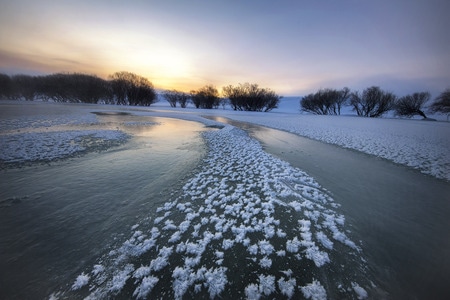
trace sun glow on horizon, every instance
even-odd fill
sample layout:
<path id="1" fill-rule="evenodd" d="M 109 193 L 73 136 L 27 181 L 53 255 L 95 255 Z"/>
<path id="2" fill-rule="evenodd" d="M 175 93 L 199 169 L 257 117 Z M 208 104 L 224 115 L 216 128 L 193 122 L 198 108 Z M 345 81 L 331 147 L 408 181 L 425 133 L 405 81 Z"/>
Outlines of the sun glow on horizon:
<path id="1" fill-rule="evenodd" d="M 297 95 L 320 88 L 357 87 L 386 84 L 396 90 L 414 92 L 426 89 L 445 89 L 450 79 L 450 44 L 444 38 L 449 20 L 444 12 L 450 9 L 448 2 L 439 0 L 435 3 L 411 3 L 406 7 L 395 1 L 382 0 L 376 3 L 342 0 L 342 11 L 333 10 L 334 4 L 301 4 L 291 3 L 282 5 L 262 0 L 257 8 L 245 2 L 210 2 L 199 5 L 176 1 L 126 3 L 121 1 L 43 1 L 16 0 L 2 4 L 0 12 L 0 72 L 41 74 L 78 72 L 96 75 L 106 79 L 115 72 L 128 71 L 148 78 L 157 89 L 175 89 L 188 92 L 209 84 L 216 86 L 219 90 L 225 85 L 249 82 L 272 90 L 281 95 Z M 418 16 L 423 17 L 419 27 L 416 22 Z"/>

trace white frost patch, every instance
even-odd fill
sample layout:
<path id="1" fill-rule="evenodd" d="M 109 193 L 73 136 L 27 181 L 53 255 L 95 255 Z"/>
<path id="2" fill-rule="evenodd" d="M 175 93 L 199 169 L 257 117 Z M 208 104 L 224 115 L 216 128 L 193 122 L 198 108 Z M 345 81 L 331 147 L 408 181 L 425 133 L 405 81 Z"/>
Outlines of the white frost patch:
<path id="1" fill-rule="evenodd" d="M 269 275 L 260 275 L 259 278 L 259 288 L 260 292 L 267 296 L 274 292 L 275 290 L 275 276 Z"/>
<path id="2" fill-rule="evenodd" d="M 133 272 L 134 268 L 131 264 L 129 264 L 124 267 L 124 269 L 116 273 L 113 277 L 111 282 L 110 283 L 109 287 L 109 291 L 115 293 L 119 292 L 124 286 L 126 282 L 130 276 L 130 273 Z"/>
<path id="3" fill-rule="evenodd" d="M 293 253 L 297 253 L 301 244 L 297 237 L 295 237 L 291 240 L 287 240 L 286 243 L 286 251 Z"/>
<path id="4" fill-rule="evenodd" d="M 77 130 L 75 131 L 60 131 L 38 132 L 29 132 L 14 134 L 0 135 L 0 160 L 9 163 L 22 163 L 32 161 L 48 161 L 67 157 L 72 155 L 89 149 L 93 143 L 102 148 L 107 147 L 109 141 L 114 141 L 118 142 L 123 141 L 127 138 L 127 135 L 119 131 L 113 130 Z"/>
<path id="5" fill-rule="evenodd" d="M 358 299 L 366 299 L 368 296 L 368 294 L 365 289 L 361 287 L 356 283 L 352 282 L 352 287 L 356 294 Z"/>
<path id="6" fill-rule="evenodd" d="M 73 290 L 77 290 L 88 284 L 90 277 L 87 275 L 83 273 L 76 278 L 76 279 L 71 288 Z"/>
<path id="7" fill-rule="evenodd" d="M 325 300 L 327 299 L 327 295 L 325 290 L 323 286 L 318 281 L 314 280 L 312 283 L 308 284 L 305 286 L 301 287 L 301 290 L 305 298 L 315 300 Z"/>
<path id="8" fill-rule="evenodd" d="M 262 295 L 261 294 L 259 290 L 259 288 L 257 284 L 252 284 L 254 283 L 250 284 L 245 288 L 245 292 L 247 299 L 252 299 L 250 300 L 256 299 L 254 300 L 260 299 Z"/>
<path id="9" fill-rule="evenodd" d="M 296 279 L 290 278 L 292 279 L 285 280 L 284 278 L 280 278 L 278 281 L 278 286 L 282 294 L 286 296 L 290 299 L 294 295 L 296 284 Z"/>
<path id="10" fill-rule="evenodd" d="M 266 256 L 262 258 L 259 263 L 262 268 L 267 269 L 271 267 L 272 265 L 272 260 Z"/>
<path id="11" fill-rule="evenodd" d="M 328 238 L 323 232 L 320 231 L 316 233 L 316 236 L 317 238 L 323 246 L 330 250 L 333 249 L 333 242 L 330 240 Z"/>
<path id="12" fill-rule="evenodd" d="M 221 267 L 220 267 L 216 269 L 211 269 L 204 273 L 205 281 L 205 285 L 206 287 L 207 285 L 211 300 L 212 299 L 219 295 L 224 290 L 225 286 L 227 283 L 227 279 L 226 272 L 227 268 Z"/>
<path id="13" fill-rule="evenodd" d="M 134 292 L 133 295 L 134 296 L 138 299 L 146 299 L 148 294 L 149 294 L 159 280 L 159 279 L 153 276 L 148 276 L 150 277 L 144 277 L 141 282 L 140 284 Z"/>

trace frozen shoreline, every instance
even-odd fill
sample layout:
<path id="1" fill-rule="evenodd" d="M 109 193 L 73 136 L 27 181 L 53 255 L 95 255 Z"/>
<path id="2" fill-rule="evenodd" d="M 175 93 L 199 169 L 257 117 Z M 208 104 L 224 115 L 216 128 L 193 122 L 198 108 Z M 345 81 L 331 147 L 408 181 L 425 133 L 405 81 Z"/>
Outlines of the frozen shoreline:
<path id="1" fill-rule="evenodd" d="M 366 153 L 417 169 L 426 174 L 449 181 L 450 177 L 450 143 L 450 122 L 426 122 L 419 120 L 392 119 L 386 118 L 376 119 L 351 116 L 319 116 L 299 114 L 294 107 L 295 101 L 288 101 L 284 104 L 280 104 L 281 108 L 268 113 L 246 112 L 238 112 L 227 109 L 212 110 L 171 108 L 167 104 L 160 102 L 149 108 L 100 105 L 67 105 L 43 103 L 34 103 L 29 105 L 35 107 L 50 105 L 65 109 L 61 115 L 53 119 L 48 118 L 45 114 L 24 118 L 3 118 L 0 122 L 0 131 L 9 131 L 27 127 L 64 125 L 93 124 L 98 122 L 93 114 L 88 113 L 95 110 L 104 111 L 127 111 L 135 115 L 143 115 L 177 118 L 187 120 L 200 122 L 206 125 L 214 125 L 218 123 L 200 117 L 204 115 L 226 117 L 238 121 L 247 122 L 290 132 L 313 139 Z M 8 104 L 25 106 L 29 104 L 5 102 Z M 78 110 L 78 114 L 72 112 Z"/>

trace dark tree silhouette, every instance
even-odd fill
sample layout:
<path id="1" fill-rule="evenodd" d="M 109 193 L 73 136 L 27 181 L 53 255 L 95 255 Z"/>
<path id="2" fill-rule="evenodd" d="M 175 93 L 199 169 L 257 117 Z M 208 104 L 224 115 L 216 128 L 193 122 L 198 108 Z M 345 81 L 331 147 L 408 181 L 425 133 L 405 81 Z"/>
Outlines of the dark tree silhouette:
<path id="1" fill-rule="evenodd" d="M 429 108 L 429 111 L 433 113 L 439 113 L 450 114 L 450 88 L 448 89 L 447 89 L 438 96 Z"/>
<path id="2" fill-rule="evenodd" d="M 303 111 L 305 111 L 320 115 L 340 115 L 342 106 L 348 101 L 349 96 L 350 92 L 349 88 L 346 87 L 341 90 L 329 89 L 322 89 L 315 93 L 307 95 L 301 99 L 300 104 Z"/>
<path id="3" fill-rule="evenodd" d="M 11 97 L 12 95 L 13 89 L 12 82 L 11 78 L 7 75 L 2 73 L 0 73 L 0 99 L 7 99 Z"/>
<path id="4" fill-rule="evenodd" d="M 396 99 L 396 97 L 393 93 L 384 91 L 378 87 L 374 86 L 366 89 L 360 94 L 359 92 L 355 92 L 350 95 L 350 103 L 355 111 L 356 111 L 358 116 L 371 117 L 381 117 L 383 114 L 392 109 Z"/>
<path id="5" fill-rule="evenodd" d="M 93 75 L 79 74 L 81 73 L 65 74 L 59 73 L 45 76 L 40 76 L 35 78 L 36 84 L 36 97 L 42 100 L 47 101 L 51 99 L 56 102 L 89 103 L 97 103 L 102 100 L 108 103 L 112 95 L 111 93 L 110 84 L 106 81 Z"/>
<path id="6" fill-rule="evenodd" d="M 196 108 L 202 108 L 207 109 L 218 108 L 220 104 L 220 100 L 221 100 L 218 95 L 218 91 L 215 86 L 209 85 L 207 85 L 197 91 L 191 91 L 191 99 Z"/>
<path id="7" fill-rule="evenodd" d="M 239 86 L 235 86 L 229 85 L 222 88 L 223 94 L 228 99 L 230 104 L 234 110 L 245 111 L 262 111 L 267 112 L 277 107 L 281 97 L 279 96 L 269 89 L 263 88 L 259 88 L 257 84 L 243 83 L 245 84 L 239 84 Z"/>
<path id="8" fill-rule="evenodd" d="M 110 76 L 113 94 L 116 100 L 116 104 L 121 105 L 134 105 L 149 106 L 155 102 L 156 102 L 156 94 L 152 84 L 147 78 L 137 75 L 133 73 L 123 71 L 121 72 L 116 72 Z"/>
<path id="9" fill-rule="evenodd" d="M 182 108 L 186 108 L 187 104 L 187 102 L 190 98 L 189 94 L 180 91 L 174 90 L 167 90 L 162 93 L 163 97 L 168 101 L 171 107 L 176 107 L 177 103 L 179 103 Z"/>
<path id="10" fill-rule="evenodd" d="M 168 101 L 171 107 L 176 107 L 176 105 L 178 101 L 177 93 L 179 93 L 175 90 L 166 91 L 162 94 L 164 98 Z"/>
<path id="11" fill-rule="evenodd" d="M 35 97 L 36 93 L 36 82 L 35 77 L 29 75 L 19 74 L 20 75 L 15 75 L 11 77 L 13 91 L 12 89 L 12 98 L 17 99 L 23 98 L 24 99 L 28 101 L 33 101 Z"/>
<path id="12" fill-rule="evenodd" d="M 431 96 L 429 92 L 422 92 L 418 93 L 415 93 L 411 95 L 407 95 L 400 98 L 396 101 L 394 107 L 396 115 L 401 116 L 411 117 L 415 115 L 419 115 L 423 117 L 423 118 L 427 118 L 423 110 L 424 104 L 429 100 Z"/>

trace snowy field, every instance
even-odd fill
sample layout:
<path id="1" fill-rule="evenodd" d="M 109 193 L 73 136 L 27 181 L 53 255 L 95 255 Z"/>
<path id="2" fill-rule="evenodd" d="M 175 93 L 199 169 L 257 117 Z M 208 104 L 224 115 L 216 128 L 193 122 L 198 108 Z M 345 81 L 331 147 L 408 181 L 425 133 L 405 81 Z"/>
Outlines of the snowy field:
<path id="1" fill-rule="evenodd" d="M 264 152 L 260 144 L 240 129 L 209 120 L 201 116 L 220 116 L 289 131 L 300 135 L 374 155 L 415 168 L 438 179 L 450 180 L 450 123 L 392 119 L 371 119 L 348 116 L 313 116 L 299 113 L 297 99 L 285 99 L 278 110 L 268 113 L 235 112 L 230 110 L 206 110 L 171 108 L 163 102 L 148 108 L 79 105 L 59 110 L 57 114 L 46 115 L 46 104 L 30 104 L 35 112 L 25 116 L 3 114 L 0 123 L 0 153 L 3 166 L 26 162 L 49 161 L 126 143 L 129 133 L 124 129 L 137 124 L 123 123 L 120 128 L 107 129 L 92 112 L 115 113 L 124 110 L 134 115 L 168 117 L 201 122 L 219 128 L 202 134 L 209 150 L 200 167 L 170 201 L 156 209 L 155 216 L 134 223 L 129 238 L 100 257 L 92 267 L 84 270 L 70 283 L 54 292 L 50 298 L 60 299 L 85 297 L 91 299 L 132 296 L 139 299 L 163 297 L 180 299 L 184 297 L 257 299 L 267 297 L 319 299 L 336 298 L 360 299 L 377 297 L 377 284 L 366 264 L 360 241 L 352 238 L 351 228 L 330 194 L 306 173 Z"/>

